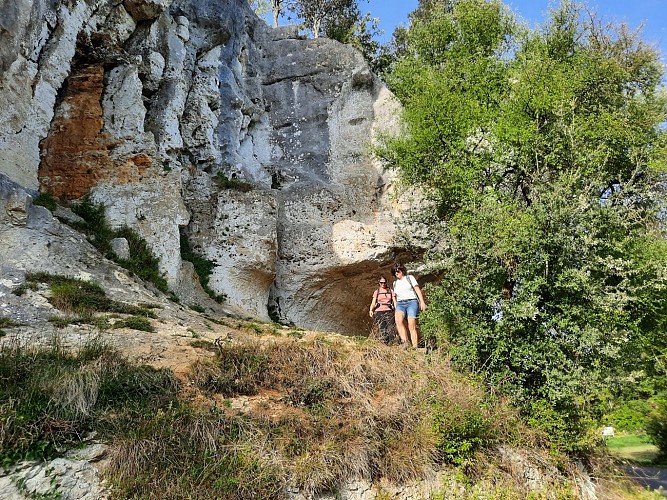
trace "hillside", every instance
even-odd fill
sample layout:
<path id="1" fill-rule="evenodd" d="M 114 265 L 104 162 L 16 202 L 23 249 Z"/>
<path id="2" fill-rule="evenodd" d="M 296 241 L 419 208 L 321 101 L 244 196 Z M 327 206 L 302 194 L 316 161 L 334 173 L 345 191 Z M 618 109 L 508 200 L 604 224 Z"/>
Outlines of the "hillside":
<path id="1" fill-rule="evenodd" d="M 0 481 L 1 498 L 56 497 L 70 499 L 107 498 L 526 498 L 630 498 L 632 488 L 602 477 L 593 480 L 579 465 L 549 451 L 548 438 L 527 427 L 504 399 L 487 393 L 450 369 L 442 355 L 386 346 L 371 340 L 222 316 L 211 310 L 200 312 L 164 300 L 162 294 L 145 290 L 152 302 L 115 302 L 78 281 L 44 273 L 27 275 L 22 288 L 16 281 L 3 299 L 13 301 L 14 312 L 49 310 L 48 319 L 25 322 L 4 319 L 0 353 L 2 427 L 0 434 L 3 461 L 8 468 Z M 24 461 L 22 457 L 46 461 Z"/>

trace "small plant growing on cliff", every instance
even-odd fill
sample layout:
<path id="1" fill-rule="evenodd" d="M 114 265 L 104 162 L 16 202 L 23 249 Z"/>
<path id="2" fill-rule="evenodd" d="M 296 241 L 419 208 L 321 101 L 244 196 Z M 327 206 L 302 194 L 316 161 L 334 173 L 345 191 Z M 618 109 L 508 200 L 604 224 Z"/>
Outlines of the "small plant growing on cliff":
<path id="1" fill-rule="evenodd" d="M 154 332 L 156 331 L 152 324 L 146 317 L 140 316 L 132 316 L 117 322 L 112 326 L 115 328 L 127 328 L 141 331 L 150 332 Z"/>
<path id="2" fill-rule="evenodd" d="M 213 270 L 215 267 L 215 262 L 196 254 L 193 250 L 187 237 L 182 234 L 180 240 L 181 258 L 185 261 L 191 262 L 193 264 L 201 285 L 204 290 L 208 295 L 219 303 L 224 303 L 228 297 L 224 294 L 219 294 L 210 288 L 209 284 L 209 280 Z"/>
<path id="3" fill-rule="evenodd" d="M 33 201 L 33 205 L 43 206 L 52 212 L 56 210 L 58 206 L 57 200 L 52 194 L 44 192 L 46 193 L 41 193 L 36 197 L 35 197 Z"/>
<path id="4" fill-rule="evenodd" d="M 136 231 L 126 226 L 115 229 L 111 227 L 106 219 L 104 205 L 95 203 L 87 196 L 72 206 L 72 211 L 86 221 L 82 223 L 72 223 L 72 226 L 86 234 L 90 242 L 107 257 L 133 273 L 140 278 L 153 284 L 158 290 L 171 295 L 167 283 L 159 269 L 159 260 L 154 256 L 147 243 Z M 131 256 L 127 259 L 120 259 L 112 249 L 111 242 L 115 238 L 125 238 L 128 242 Z"/>
<path id="5" fill-rule="evenodd" d="M 238 191 L 246 193 L 252 190 L 253 188 L 252 184 L 242 181 L 234 177 L 230 178 L 223 173 L 219 171 L 213 178 L 214 183 L 221 189 L 229 189 Z"/>
<path id="6" fill-rule="evenodd" d="M 128 305 L 110 299 L 97 283 L 85 281 L 65 276 L 46 273 L 26 273 L 26 288 L 38 288 L 39 283 L 48 284 L 51 295 L 48 300 L 54 306 L 62 311 L 90 318 L 94 312 L 112 312 L 126 314 L 132 314 L 155 317 L 154 313 L 147 308 Z"/>
<path id="7" fill-rule="evenodd" d="M 4 317 L 0 317 L 0 328 L 8 328 L 12 327 L 21 326 L 21 324 L 14 321 L 10 318 Z"/>

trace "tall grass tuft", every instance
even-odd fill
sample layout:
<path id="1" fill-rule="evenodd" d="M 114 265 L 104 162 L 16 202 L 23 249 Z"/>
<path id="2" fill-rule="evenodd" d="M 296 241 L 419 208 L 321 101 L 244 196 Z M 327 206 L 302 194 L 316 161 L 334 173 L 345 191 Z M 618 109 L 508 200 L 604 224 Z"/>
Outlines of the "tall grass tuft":
<path id="1" fill-rule="evenodd" d="M 44 459 L 54 456 L 63 448 L 77 445 L 92 429 L 103 433 L 114 426 L 127 425 L 138 420 L 147 409 L 161 407 L 175 401 L 178 385 L 172 373 L 143 366 L 132 365 L 113 350 L 101 344 L 93 343 L 75 352 L 68 352 L 57 345 L 44 349 L 30 348 L 16 344 L 3 344 L 0 348 L 0 463 L 7 465 L 24 458 Z"/>

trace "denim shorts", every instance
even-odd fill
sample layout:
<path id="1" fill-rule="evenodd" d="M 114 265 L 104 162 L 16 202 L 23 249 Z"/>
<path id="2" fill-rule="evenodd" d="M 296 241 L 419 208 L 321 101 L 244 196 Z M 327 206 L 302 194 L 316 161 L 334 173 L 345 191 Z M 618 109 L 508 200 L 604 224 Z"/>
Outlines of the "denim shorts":
<path id="1" fill-rule="evenodd" d="M 396 312 L 402 312 L 406 317 L 411 318 L 416 318 L 419 313 L 419 303 L 417 299 L 411 299 L 413 300 L 401 301 L 397 301 Z"/>

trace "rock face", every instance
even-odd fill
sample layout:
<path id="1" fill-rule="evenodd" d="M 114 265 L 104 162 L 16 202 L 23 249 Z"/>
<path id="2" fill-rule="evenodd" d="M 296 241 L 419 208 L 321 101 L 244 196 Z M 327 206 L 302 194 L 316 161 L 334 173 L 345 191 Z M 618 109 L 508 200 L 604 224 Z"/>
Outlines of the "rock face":
<path id="1" fill-rule="evenodd" d="M 46 463 L 34 462 L 22 462 L 0 478 L 0 498 L 16 500 L 21 500 L 33 498 L 60 498 L 68 500 L 104 500 L 111 497 L 102 484 L 98 470 L 90 463 L 95 463 L 103 459 L 107 451 L 105 446 L 101 444 L 94 444 L 82 449 L 68 452 L 65 457 L 57 458 Z"/>
<path id="2" fill-rule="evenodd" d="M 172 290 L 191 302 L 199 289 L 192 282 L 192 267 L 181 259 L 179 238 L 184 234 L 195 252 L 215 263 L 209 284 L 215 293 L 226 295 L 229 306 L 241 314 L 350 334 L 367 333 L 366 310 L 378 273 L 402 251 L 394 240 L 394 217 L 399 211 L 390 198 L 391 179 L 367 154 L 375 131 L 394 126 L 396 103 L 356 50 L 328 39 L 304 40 L 293 27 L 272 30 L 256 17 L 244 0 L 24 0 L 0 3 L 0 92 L 0 175 L 22 187 L 26 195 L 46 191 L 63 200 L 76 200 L 87 194 L 104 205 L 111 224 L 132 226 L 150 245 Z M 13 200 L 12 220 L 23 217 L 19 200 Z"/>

